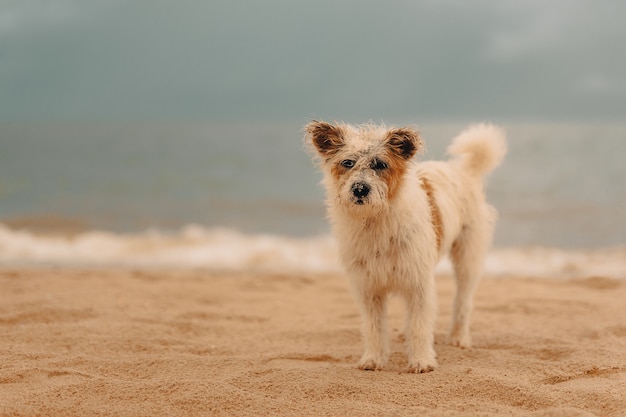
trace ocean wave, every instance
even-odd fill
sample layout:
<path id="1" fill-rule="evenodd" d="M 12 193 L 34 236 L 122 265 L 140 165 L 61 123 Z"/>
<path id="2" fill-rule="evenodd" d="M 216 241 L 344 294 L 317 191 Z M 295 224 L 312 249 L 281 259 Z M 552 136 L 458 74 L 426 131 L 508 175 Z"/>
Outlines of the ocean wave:
<path id="1" fill-rule="evenodd" d="M 338 271 L 335 247 L 330 237 L 324 236 L 300 239 L 274 235 L 248 235 L 229 229 L 208 229 L 195 225 L 189 225 L 173 233 L 154 229 L 132 234 L 122 234 L 103 231 L 88 231 L 70 235 L 56 235 L 36 234 L 28 231 L 12 229 L 0 224 L 0 263 L 7 265 L 109 266 L 154 267 L 190 267 L 232 271 L 277 270 L 302 270 L 315 272 Z"/>
<path id="2" fill-rule="evenodd" d="M 294 238 L 277 235 L 249 235 L 230 229 L 209 229 L 196 225 L 189 225 L 175 232 L 151 230 L 133 234 L 122 234 L 103 231 L 86 231 L 71 235 L 48 235 L 13 229 L 0 224 L 0 266 L 53 266 L 85 267 L 196 268 L 219 271 L 248 272 L 285 272 L 336 273 L 341 271 L 337 256 L 336 242 L 329 236 Z M 531 277 L 578 278 L 597 276 L 626 279 L 626 247 L 575 251 L 554 248 L 533 247 L 529 248 L 495 248 L 489 254 L 485 263 L 486 275 L 494 277 L 521 276 Z M 438 265 L 437 274 L 449 274 L 453 270 L 449 260 L 445 259 Z"/>

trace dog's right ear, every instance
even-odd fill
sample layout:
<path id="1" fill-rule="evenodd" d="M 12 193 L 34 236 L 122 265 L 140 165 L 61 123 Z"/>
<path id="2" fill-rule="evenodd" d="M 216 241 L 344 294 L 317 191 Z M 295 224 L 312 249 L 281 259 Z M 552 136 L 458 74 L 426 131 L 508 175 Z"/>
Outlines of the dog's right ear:
<path id="1" fill-rule="evenodd" d="M 314 120 L 305 126 L 304 130 L 308 141 L 314 145 L 320 155 L 327 157 L 329 157 L 337 153 L 344 145 L 344 132 L 340 127 L 321 121 Z"/>
<path id="2" fill-rule="evenodd" d="M 396 128 L 389 131 L 386 139 L 388 147 L 396 154 L 405 159 L 410 159 L 419 151 L 423 148 L 423 142 L 417 129 L 410 127 L 404 127 L 402 128 Z"/>

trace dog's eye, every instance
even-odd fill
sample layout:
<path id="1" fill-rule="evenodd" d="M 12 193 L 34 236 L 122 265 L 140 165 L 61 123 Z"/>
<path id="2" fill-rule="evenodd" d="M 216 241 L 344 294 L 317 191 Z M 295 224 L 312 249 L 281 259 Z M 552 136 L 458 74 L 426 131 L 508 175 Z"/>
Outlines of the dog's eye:
<path id="1" fill-rule="evenodd" d="M 378 159 L 374 159 L 370 165 L 371 168 L 378 171 L 386 169 L 388 167 L 386 163 Z"/>
<path id="2" fill-rule="evenodd" d="M 344 168 L 348 168 L 349 169 L 355 166 L 355 162 L 356 161 L 347 159 L 348 160 L 344 160 L 340 163 Z"/>

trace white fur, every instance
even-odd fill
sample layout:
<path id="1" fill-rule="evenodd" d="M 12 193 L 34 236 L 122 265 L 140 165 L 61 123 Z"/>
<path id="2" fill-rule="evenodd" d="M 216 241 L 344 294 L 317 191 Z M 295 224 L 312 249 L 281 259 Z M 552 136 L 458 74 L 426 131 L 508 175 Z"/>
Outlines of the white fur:
<path id="1" fill-rule="evenodd" d="M 404 135 L 417 146 L 405 159 L 395 157 L 387 142 L 391 129 L 375 125 L 354 126 L 343 124 L 330 125 L 323 122 L 312 122 L 305 128 L 309 142 L 314 143 L 320 157 L 327 194 L 328 213 L 339 247 L 341 260 L 348 274 L 362 314 L 365 351 L 358 365 L 361 369 L 370 370 L 382 369 L 389 356 L 386 331 L 386 303 L 389 294 L 398 294 L 407 304 L 407 319 L 405 333 L 409 372 L 429 372 L 437 366 L 434 348 L 434 327 L 436 316 L 436 296 L 433 272 L 441 255 L 448 252 L 454 265 L 457 285 L 450 339 L 453 346 L 470 347 L 469 321 L 474 290 L 482 272 L 484 258 L 491 242 L 496 210 L 486 203 L 483 188 L 483 176 L 500 163 L 507 149 L 503 131 L 492 125 L 476 125 L 462 132 L 449 147 L 450 161 L 430 161 L 417 164 L 410 159 L 421 146 L 419 135 L 414 129 L 406 128 L 411 134 Z M 373 157 L 391 161 L 387 170 L 396 170 L 402 175 L 394 195 L 385 175 L 394 171 L 372 169 Z M 358 182 L 366 184 L 372 189 L 361 204 L 357 204 L 352 185 Z M 427 181 L 439 215 L 443 231 L 438 245 L 436 212 L 432 212 L 431 201 L 423 181 Z M 349 169 L 336 169 L 344 160 L 355 160 L 355 165 Z"/>

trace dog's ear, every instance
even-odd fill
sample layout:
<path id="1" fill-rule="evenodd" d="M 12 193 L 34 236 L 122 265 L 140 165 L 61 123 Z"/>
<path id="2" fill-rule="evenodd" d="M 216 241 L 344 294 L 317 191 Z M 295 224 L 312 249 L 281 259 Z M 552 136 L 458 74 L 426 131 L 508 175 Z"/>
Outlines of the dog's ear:
<path id="1" fill-rule="evenodd" d="M 344 145 L 344 132 L 340 127 L 321 121 L 314 120 L 306 125 L 304 129 L 308 141 L 310 141 L 316 148 L 320 155 L 325 156 L 331 156 L 338 152 Z"/>
<path id="2" fill-rule="evenodd" d="M 386 140 L 387 145 L 392 152 L 405 159 L 409 159 L 414 156 L 416 152 L 422 150 L 423 143 L 419 133 L 416 129 L 409 127 L 403 127 L 401 128 L 396 128 L 389 130 Z"/>

